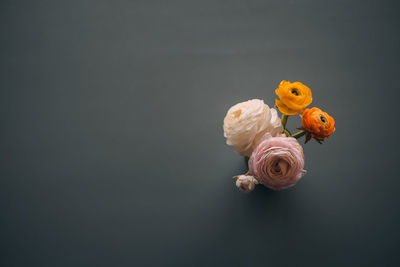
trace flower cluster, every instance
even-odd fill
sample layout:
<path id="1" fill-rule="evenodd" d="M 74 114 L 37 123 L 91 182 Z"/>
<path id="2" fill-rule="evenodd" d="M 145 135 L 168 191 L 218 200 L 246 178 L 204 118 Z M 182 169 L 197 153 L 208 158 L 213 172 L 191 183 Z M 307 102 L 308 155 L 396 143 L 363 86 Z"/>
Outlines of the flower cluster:
<path id="1" fill-rule="evenodd" d="M 237 187 L 244 192 L 251 192 L 258 183 L 274 190 L 281 190 L 293 186 L 305 174 L 303 149 L 297 139 L 305 135 L 305 144 L 312 138 L 321 143 L 335 131 L 335 122 L 333 118 L 318 108 L 305 109 L 312 103 L 312 93 L 309 87 L 299 82 L 282 81 L 275 92 L 279 98 L 275 102 L 276 106 L 282 114 L 282 119 L 278 115 L 277 110 L 266 105 L 263 100 L 255 99 L 240 103 L 233 106 L 229 109 L 225 117 L 223 126 L 227 144 L 233 146 L 236 152 L 248 160 L 249 172 L 243 175 L 235 176 Z M 302 130 L 292 135 L 286 128 L 286 123 L 289 115 L 300 115 L 303 124 L 297 129 Z"/>

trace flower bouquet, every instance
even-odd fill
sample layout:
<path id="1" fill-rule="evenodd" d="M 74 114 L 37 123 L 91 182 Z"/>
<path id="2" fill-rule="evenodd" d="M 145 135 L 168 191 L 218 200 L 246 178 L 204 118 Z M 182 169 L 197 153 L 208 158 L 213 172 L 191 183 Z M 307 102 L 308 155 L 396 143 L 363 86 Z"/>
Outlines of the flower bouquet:
<path id="1" fill-rule="evenodd" d="M 227 144 L 233 146 L 238 154 L 245 157 L 249 169 L 246 174 L 235 176 L 237 187 L 244 192 L 249 192 L 253 190 L 256 184 L 261 184 L 273 190 L 281 190 L 295 185 L 305 173 L 303 148 L 298 141 L 300 137 L 305 136 L 305 144 L 313 138 L 319 143 L 328 138 L 335 130 L 335 122 L 333 118 L 318 108 L 304 109 L 312 103 L 312 94 L 310 88 L 299 82 L 282 81 L 275 92 L 279 98 L 275 100 L 275 105 L 283 115 L 280 119 L 278 115 L 277 110 L 266 105 L 263 100 L 255 99 L 240 103 L 233 106 L 229 109 L 224 119 L 223 129 Z M 285 127 L 289 115 L 297 115 L 301 117 L 302 124 L 299 128 L 299 132 L 293 134 Z"/>

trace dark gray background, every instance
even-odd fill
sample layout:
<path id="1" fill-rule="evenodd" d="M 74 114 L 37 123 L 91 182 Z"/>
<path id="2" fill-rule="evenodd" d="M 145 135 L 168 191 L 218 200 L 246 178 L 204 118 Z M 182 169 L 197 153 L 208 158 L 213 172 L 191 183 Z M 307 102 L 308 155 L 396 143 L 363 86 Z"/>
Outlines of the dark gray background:
<path id="1" fill-rule="evenodd" d="M 1 118 L 0 147 L 0 224 L 0 266 L 289 266 L 394 266 L 399 264 L 400 233 L 398 156 L 399 148 L 398 104 L 399 98 L 399 5 L 394 1 L 131 1 L 3 1 L 0 5 L 0 114 Z M 324 145 L 312 141 L 305 146 L 307 175 L 294 187 L 278 193 L 260 186 L 248 196 L 237 191 L 231 176 L 247 171 L 243 159 L 224 143 L 222 122 L 228 108 L 236 103 L 254 98 L 261 98 L 272 107 L 275 98 L 274 90 L 282 79 L 303 82 L 312 88 L 314 99 L 312 106 L 320 107 L 336 118 L 336 132 Z M 300 120 L 291 116 L 289 123 L 291 130 L 300 125 Z"/>

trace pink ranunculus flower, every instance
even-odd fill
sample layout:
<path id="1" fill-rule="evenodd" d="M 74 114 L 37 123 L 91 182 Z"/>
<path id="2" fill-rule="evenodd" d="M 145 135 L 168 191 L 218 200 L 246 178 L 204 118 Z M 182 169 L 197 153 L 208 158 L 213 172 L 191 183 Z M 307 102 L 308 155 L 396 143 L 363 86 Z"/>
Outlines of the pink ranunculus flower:
<path id="1" fill-rule="evenodd" d="M 295 185 L 297 181 L 307 172 L 303 169 L 304 165 L 304 156 L 302 147 L 294 137 L 273 137 L 267 132 L 261 139 L 252 153 L 249 162 L 249 173 L 253 175 L 260 183 L 274 190 L 281 190 Z"/>

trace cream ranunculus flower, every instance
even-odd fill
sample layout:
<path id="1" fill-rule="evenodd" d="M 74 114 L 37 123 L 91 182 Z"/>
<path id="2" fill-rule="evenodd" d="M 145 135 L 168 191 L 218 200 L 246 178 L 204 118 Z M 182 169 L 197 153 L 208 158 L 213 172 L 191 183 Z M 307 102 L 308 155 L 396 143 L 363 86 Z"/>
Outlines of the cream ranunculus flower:
<path id="1" fill-rule="evenodd" d="M 255 186 L 256 185 L 260 183 L 252 176 L 247 174 L 243 174 L 245 175 L 234 176 L 233 178 L 237 179 L 236 181 L 236 185 L 239 190 L 243 192 L 247 193 L 254 190 Z"/>
<path id="2" fill-rule="evenodd" d="M 280 118 L 279 118 L 276 110 L 272 108 L 271 109 L 265 104 L 263 100 L 255 99 L 237 104 L 231 107 L 228 111 L 224 120 L 224 135 L 227 139 L 226 143 L 234 147 L 236 152 L 240 155 L 245 156 L 249 156 L 260 139 L 265 133 L 269 132 L 272 136 L 276 136 L 282 133 L 283 129 Z"/>

